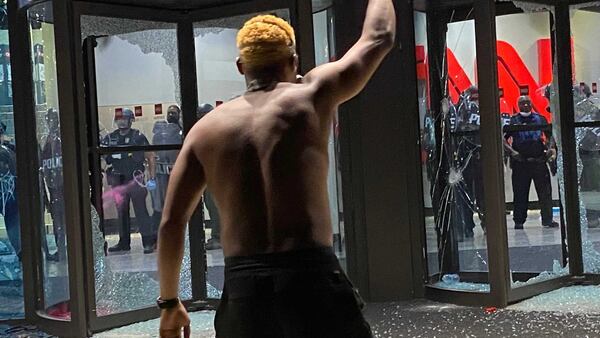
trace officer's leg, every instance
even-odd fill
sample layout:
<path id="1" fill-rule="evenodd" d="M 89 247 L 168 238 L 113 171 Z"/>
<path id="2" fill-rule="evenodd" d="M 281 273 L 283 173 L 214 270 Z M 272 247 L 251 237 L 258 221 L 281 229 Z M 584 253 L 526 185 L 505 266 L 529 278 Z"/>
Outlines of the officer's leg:
<path id="1" fill-rule="evenodd" d="M 66 257 L 66 232 L 65 223 L 64 202 L 64 198 L 61 196 L 57 196 L 55 195 L 53 199 L 51 196 L 51 213 L 53 222 L 53 226 L 55 239 L 57 245 L 57 249 L 58 257 L 62 258 Z"/>
<path id="2" fill-rule="evenodd" d="M 512 168 L 512 183 L 514 198 L 514 217 L 515 227 L 519 228 L 527 221 L 528 199 L 531 182 L 529 166 L 525 163 L 513 161 Z"/>
<path id="3" fill-rule="evenodd" d="M 21 256 L 21 241 L 20 228 L 19 215 L 17 205 L 17 203 L 12 201 L 5 204 L 5 209 L 4 220 L 9 240 L 13 248 L 16 255 L 20 258 Z M 45 234 L 45 231 L 41 233 Z M 45 238 L 41 240 L 45 241 Z"/>
<path id="4" fill-rule="evenodd" d="M 481 160 L 478 158 L 474 163 L 474 167 L 473 171 L 474 177 L 474 194 L 482 229 L 485 231 L 485 208 L 484 197 L 483 178 L 482 173 Z"/>
<path id="5" fill-rule="evenodd" d="M 550 174 L 546 163 L 537 163 L 531 166 L 533 170 L 532 170 L 535 188 L 537 193 L 540 204 L 542 220 L 542 225 L 551 227 L 553 226 L 552 203 L 552 191 Z"/>
<path id="6" fill-rule="evenodd" d="M 463 174 L 464 183 L 466 183 L 461 187 L 464 187 L 464 191 L 459 187 L 458 195 L 457 199 L 460 204 L 459 208 L 460 208 L 463 216 L 464 224 L 464 228 L 463 230 L 466 237 L 472 237 L 473 231 L 475 224 L 473 220 L 473 215 L 475 207 L 473 164 L 471 161 L 468 166 L 464 169 Z"/>
<path id="7" fill-rule="evenodd" d="M 217 207 L 215 203 L 211 193 L 209 191 L 205 191 L 204 196 L 204 201 L 207 208 L 211 219 L 211 239 L 207 242 L 206 247 L 207 250 L 216 250 L 221 249 L 220 236 L 220 221 Z"/>
<path id="8" fill-rule="evenodd" d="M 145 249 L 152 247 L 155 242 L 155 238 L 156 234 L 153 230 L 152 220 L 149 215 L 146 203 L 147 192 L 146 188 L 142 187 L 135 183 L 130 190 L 131 199 L 135 213 L 138 226 L 142 239 L 143 245 Z"/>
<path id="9" fill-rule="evenodd" d="M 152 217 L 153 219 L 154 233 L 157 233 L 160 223 L 162 216 L 162 211 L 164 207 L 164 203 L 167 189 L 168 185 L 169 175 L 165 174 L 156 174 L 157 186 L 155 195 L 156 197 L 156 202 L 154 205 L 154 209 Z"/>
<path id="10" fill-rule="evenodd" d="M 211 237 L 220 240 L 220 222 L 219 218 L 218 209 L 212 195 L 209 191 L 205 191 L 204 198 L 206 206 L 209 212 L 212 223 Z"/>
<path id="11" fill-rule="evenodd" d="M 119 242 L 116 247 L 110 248 L 109 251 L 130 250 L 130 217 L 129 213 L 130 199 L 129 191 L 125 190 L 123 192 L 121 203 L 117 204 L 118 217 L 119 225 Z M 119 175 L 119 181 L 121 185 L 127 184 L 125 180 L 123 175 Z"/>

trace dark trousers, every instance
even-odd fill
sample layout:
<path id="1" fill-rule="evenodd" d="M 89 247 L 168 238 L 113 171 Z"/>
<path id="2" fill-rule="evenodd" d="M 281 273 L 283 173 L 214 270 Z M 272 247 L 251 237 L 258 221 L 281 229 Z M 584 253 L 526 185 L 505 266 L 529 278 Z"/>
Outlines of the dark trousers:
<path id="1" fill-rule="evenodd" d="M 6 202 L 3 215 L 6 228 L 9 240 L 17 256 L 21 257 L 21 244 L 20 221 L 18 207 L 15 196 L 14 200 L 12 199 Z"/>
<path id="2" fill-rule="evenodd" d="M 512 161 L 512 184 L 514 196 L 514 222 L 518 224 L 524 224 L 527 218 L 527 214 L 531 182 L 533 180 L 540 204 L 542 220 L 542 225 L 549 225 L 553 222 L 552 207 L 552 192 L 550 174 L 546 163 L 536 162 L 528 162 Z"/>
<path id="3" fill-rule="evenodd" d="M 65 214 L 64 197 L 62 192 L 54 191 L 50 190 L 50 204 L 49 208 L 53 223 L 53 230 L 54 234 L 55 242 L 57 246 L 57 251 L 60 257 L 66 257 L 66 237 L 65 218 Z"/>
<path id="4" fill-rule="evenodd" d="M 220 220 L 219 216 L 218 209 L 210 192 L 206 190 L 204 194 L 204 202 L 208 211 L 210 216 L 211 238 L 218 240 L 220 240 Z"/>
<path id="5" fill-rule="evenodd" d="M 484 201 L 483 182 L 481 162 L 479 158 L 479 154 L 474 154 L 469 163 L 465 168 L 463 172 L 464 185 L 465 191 L 461 191 L 458 197 L 456 198 L 462 213 L 465 224 L 465 231 L 471 231 L 475 228 L 475 224 L 473 220 L 473 215 L 474 211 L 477 211 L 480 219 L 482 228 L 485 228 L 484 207 Z"/>
<path id="6" fill-rule="evenodd" d="M 365 338 L 372 337 L 371 331 L 361 312 L 362 301 L 339 265 L 332 248 L 243 257 L 225 258 L 225 284 L 222 298 L 215 317 L 216 338 L 310 338 L 314 337 L 341 338 Z"/>
<path id="7" fill-rule="evenodd" d="M 597 151 L 593 153 L 582 153 L 581 158 L 583 166 L 582 171 L 580 185 L 580 192 L 600 192 L 600 157 Z M 600 217 L 600 210 L 597 210 L 586 208 L 586 211 L 588 222 L 597 221 Z"/>
<path id="8" fill-rule="evenodd" d="M 156 228 L 153 221 L 149 215 L 146 203 L 147 190 L 131 180 L 125 181 L 124 176 L 120 175 L 118 177 L 122 185 L 126 185 L 126 189 L 123 190 L 123 202 L 117 205 L 119 220 L 120 224 L 119 229 L 120 244 L 129 246 L 131 241 L 131 229 L 129 209 L 132 202 L 139 230 L 142 236 L 142 241 L 144 246 L 153 245 L 156 241 Z"/>

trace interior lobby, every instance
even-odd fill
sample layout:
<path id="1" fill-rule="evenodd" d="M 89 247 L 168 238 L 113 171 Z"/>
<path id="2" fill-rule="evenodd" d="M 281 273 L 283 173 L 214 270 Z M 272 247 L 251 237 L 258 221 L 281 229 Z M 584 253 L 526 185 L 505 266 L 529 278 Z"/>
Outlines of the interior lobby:
<path id="1" fill-rule="evenodd" d="M 396 44 L 363 92 L 338 108 L 328 143 L 327 187 L 335 256 L 367 303 L 363 312 L 376 337 L 415 337 L 600 336 L 600 56 L 599 2 L 575 0 L 394 0 L 397 14 Z M 197 121 L 220 105 L 245 94 L 248 86 L 236 67 L 238 31 L 247 20 L 259 14 L 271 14 L 289 21 L 295 30 L 300 75 L 343 56 L 360 36 L 368 0 L 0 0 L 0 337 L 157 337 L 159 324 L 156 232 L 161 218 L 169 176 L 185 138 Z M 180 297 L 192 316 L 192 337 L 215 337 L 214 314 L 223 293 L 225 260 L 220 240 L 220 215 L 211 192 L 207 190 L 188 224 L 179 289 Z M 132 138 L 115 138 L 124 119 Z M 538 156 L 527 153 L 533 143 L 542 147 Z"/>

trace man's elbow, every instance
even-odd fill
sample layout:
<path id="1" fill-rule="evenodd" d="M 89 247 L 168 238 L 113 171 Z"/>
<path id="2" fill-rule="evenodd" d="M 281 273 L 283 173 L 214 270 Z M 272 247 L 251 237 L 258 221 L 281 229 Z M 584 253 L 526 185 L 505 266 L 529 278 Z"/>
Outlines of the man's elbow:
<path id="1" fill-rule="evenodd" d="M 396 32 L 392 29 L 387 29 L 385 30 L 381 30 L 377 32 L 372 35 L 371 39 L 378 49 L 384 50 L 387 54 L 394 46 L 396 37 Z"/>

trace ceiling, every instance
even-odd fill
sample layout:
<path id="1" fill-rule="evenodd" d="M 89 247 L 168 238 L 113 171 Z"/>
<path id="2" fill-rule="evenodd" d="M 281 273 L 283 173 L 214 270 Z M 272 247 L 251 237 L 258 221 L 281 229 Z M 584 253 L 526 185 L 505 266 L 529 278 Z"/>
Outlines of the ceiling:
<path id="1" fill-rule="evenodd" d="M 136 6 L 158 8 L 181 10 L 185 10 L 198 9 L 234 3 L 248 2 L 252 0 L 95 0 L 95 2 Z M 319 11 L 330 6 L 334 0 L 312 0 L 313 7 L 313 11 Z"/>

